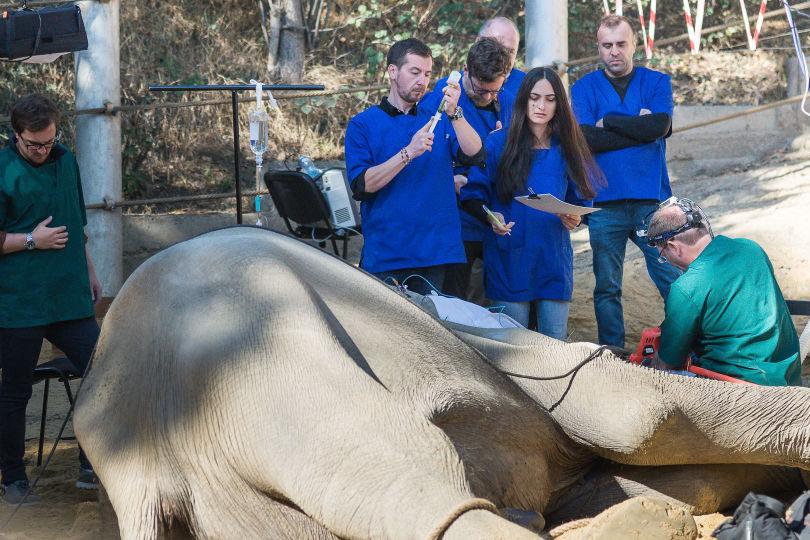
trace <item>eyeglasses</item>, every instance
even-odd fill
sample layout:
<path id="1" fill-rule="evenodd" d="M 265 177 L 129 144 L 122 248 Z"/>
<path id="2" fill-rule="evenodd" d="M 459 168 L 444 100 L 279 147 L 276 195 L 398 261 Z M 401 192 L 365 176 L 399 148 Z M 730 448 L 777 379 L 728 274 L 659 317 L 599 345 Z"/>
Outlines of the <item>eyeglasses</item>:
<path id="1" fill-rule="evenodd" d="M 43 143 L 32 142 L 27 140 L 20 136 L 20 138 L 28 150 L 32 152 L 45 151 L 49 151 L 56 143 L 60 141 L 61 137 L 61 133 L 58 133 L 53 139 L 47 142 Z"/>
<path id="2" fill-rule="evenodd" d="M 668 241 L 666 241 L 662 244 L 660 244 L 655 246 L 659 253 L 657 260 L 659 263 L 664 264 L 668 262 L 668 258 L 664 255 L 664 251 L 666 250 L 668 245 Z"/>
<path id="3" fill-rule="evenodd" d="M 468 78 L 471 87 L 474 93 L 478 96 L 484 97 L 485 96 L 497 96 L 500 92 L 504 86 L 499 87 L 497 90 L 491 90 L 485 89 L 479 86 L 475 82 L 474 78 L 470 75 Z"/>

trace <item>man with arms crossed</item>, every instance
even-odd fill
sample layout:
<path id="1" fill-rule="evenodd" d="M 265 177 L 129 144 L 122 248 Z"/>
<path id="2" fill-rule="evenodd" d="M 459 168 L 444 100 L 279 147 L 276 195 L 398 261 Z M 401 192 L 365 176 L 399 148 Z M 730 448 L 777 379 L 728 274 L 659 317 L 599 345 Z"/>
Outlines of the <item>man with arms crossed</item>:
<path id="1" fill-rule="evenodd" d="M 588 141 L 607 180 L 607 186 L 598 193 L 593 203 L 602 210 L 587 216 L 595 277 L 594 302 L 600 344 L 625 347 L 625 332 L 621 301 L 623 268 L 627 241 L 631 240 L 641 249 L 645 257 L 648 272 L 665 301 L 671 284 L 680 273 L 673 265 L 657 263 L 657 253 L 634 235 L 644 217 L 656 208 L 657 204 L 671 195 L 666 163 L 665 139 L 671 132 L 673 105 L 670 77 L 657 71 L 632 65 L 636 38 L 629 21 L 625 17 L 610 15 L 602 18 L 597 33 L 599 55 L 606 67 L 582 77 L 572 88 L 572 104 Z"/>

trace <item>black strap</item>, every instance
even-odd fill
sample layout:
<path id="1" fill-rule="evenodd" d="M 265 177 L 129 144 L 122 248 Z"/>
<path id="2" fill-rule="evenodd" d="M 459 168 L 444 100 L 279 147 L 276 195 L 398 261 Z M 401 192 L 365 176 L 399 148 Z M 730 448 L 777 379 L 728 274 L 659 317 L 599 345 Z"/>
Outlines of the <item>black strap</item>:
<path id="1" fill-rule="evenodd" d="M 795 315 L 810 316 L 810 301 L 804 300 L 785 300 L 790 314 Z"/>
<path id="2" fill-rule="evenodd" d="M 37 15 L 38 27 L 32 52 L 28 57 L 20 59 L 8 60 L 7 61 L 20 63 L 28 60 L 36 55 L 39 46 L 41 42 L 42 26 L 42 19 L 39 11 L 35 9 L 31 9 L 27 7 L 27 0 L 23 0 L 23 6 L 17 11 L 29 11 L 34 13 Z M 7 32 L 7 38 L 8 48 L 10 51 L 10 46 L 12 39 L 12 34 L 11 30 L 14 28 L 13 17 L 11 17 L 12 24 L 9 25 L 9 32 Z"/>

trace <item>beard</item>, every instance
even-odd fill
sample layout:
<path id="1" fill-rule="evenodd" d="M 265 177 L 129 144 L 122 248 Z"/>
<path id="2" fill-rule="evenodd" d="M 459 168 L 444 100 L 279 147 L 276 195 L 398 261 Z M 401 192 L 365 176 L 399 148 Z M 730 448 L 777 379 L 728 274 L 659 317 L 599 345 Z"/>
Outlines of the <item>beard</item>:
<path id="1" fill-rule="evenodd" d="M 397 90 L 398 94 L 402 100 L 408 103 L 415 103 L 419 101 L 423 96 L 425 92 L 425 88 L 401 89 L 398 85 Z"/>
<path id="2" fill-rule="evenodd" d="M 493 98 L 485 98 L 476 94 L 470 95 L 468 93 L 468 98 L 478 107 L 486 107 L 496 99 Z"/>

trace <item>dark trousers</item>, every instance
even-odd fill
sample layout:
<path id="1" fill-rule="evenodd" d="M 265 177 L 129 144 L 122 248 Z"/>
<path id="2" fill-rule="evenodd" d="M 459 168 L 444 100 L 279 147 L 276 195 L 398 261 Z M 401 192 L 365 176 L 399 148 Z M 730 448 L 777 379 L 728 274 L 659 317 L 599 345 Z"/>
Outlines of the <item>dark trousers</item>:
<path id="1" fill-rule="evenodd" d="M 0 406 L 0 482 L 7 484 L 27 479 L 24 462 L 26 413 L 27 404 L 32 394 L 33 376 L 44 338 L 64 352 L 70 361 L 84 374 L 99 335 L 99 328 L 95 318 L 91 318 L 60 322 L 42 326 L 23 328 L 0 328 Z M 84 468 L 93 468 L 80 448 L 80 465 Z"/>
<path id="2" fill-rule="evenodd" d="M 401 285 L 407 285 L 409 290 L 418 294 L 425 295 L 429 294 L 432 289 L 442 293 L 440 288 L 443 287 L 447 265 L 438 265 L 436 266 L 401 269 L 373 273 L 374 276 L 384 281 L 390 285 L 394 284 L 392 279 Z"/>
<path id="3" fill-rule="evenodd" d="M 474 263 L 478 259 L 483 260 L 483 241 L 464 241 L 464 245 L 467 261 L 464 263 L 453 264 L 448 266 L 443 289 L 445 294 L 465 300 L 469 300 L 471 276 Z"/>

